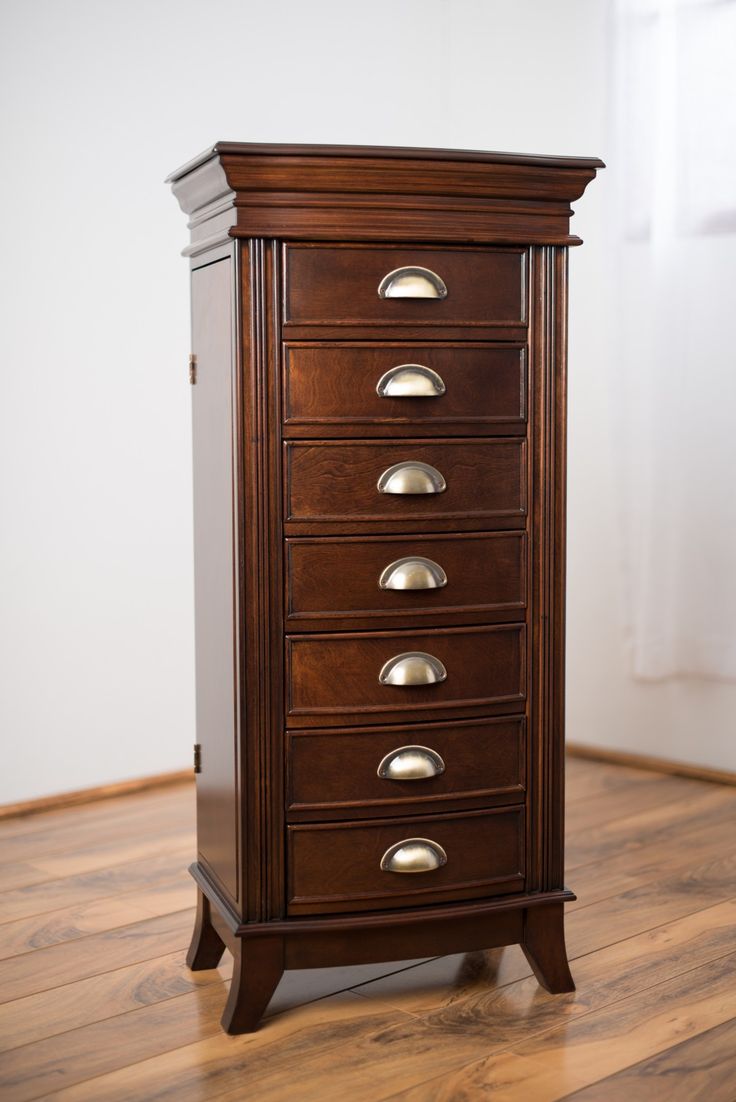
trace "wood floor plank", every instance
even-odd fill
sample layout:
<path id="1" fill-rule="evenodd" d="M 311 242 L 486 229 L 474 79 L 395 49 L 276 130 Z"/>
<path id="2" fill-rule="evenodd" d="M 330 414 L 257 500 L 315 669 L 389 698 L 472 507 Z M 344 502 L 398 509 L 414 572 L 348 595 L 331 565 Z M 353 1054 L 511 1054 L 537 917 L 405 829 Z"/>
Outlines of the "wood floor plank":
<path id="1" fill-rule="evenodd" d="M 381 999 L 374 1005 L 403 1012 L 401 1023 L 353 1037 L 350 1044 L 328 1051 L 301 1052 L 298 1080 L 298 1102 L 370 1102 L 428 1079 L 428 1068 L 434 1072 L 457 1070 L 491 1052 L 510 1048 L 536 1033 L 556 1029 L 563 1020 L 570 1026 L 576 1019 L 649 988 L 703 962 L 717 960 L 736 949 L 736 903 L 732 902 L 685 919 L 666 928 L 584 958 L 583 981 L 577 993 L 557 997 L 546 995 L 532 978 L 500 989 L 491 988 L 456 1001 L 442 1010 L 411 1018 L 400 1001 Z M 170 1053 L 165 1061 L 152 1061 L 132 1072 L 96 1080 L 93 1093 L 76 1091 L 68 1099 L 94 1098 L 106 1102 L 131 1096 L 131 1086 L 146 1084 L 146 1099 L 186 1102 L 212 1097 L 233 1102 L 243 1090 L 243 1079 L 230 1091 L 222 1089 L 223 1077 L 229 1075 L 231 1055 L 218 1038 L 199 1042 L 196 1055 L 182 1048 Z M 242 1070 L 246 1072 L 248 1102 L 294 1097 L 294 1067 L 290 1064 L 248 1062 Z"/>
<path id="2" fill-rule="evenodd" d="M 88 872 L 46 881 L 5 893 L 0 900 L 0 912 L 3 922 L 41 914 L 67 906 L 99 899 L 121 892 L 151 889 L 158 881 L 181 873 L 192 858 L 192 847 L 188 842 L 180 846 L 173 846 L 165 854 L 141 860 L 124 862 Z"/>
<path id="3" fill-rule="evenodd" d="M 187 806 L 193 811 L 195 802 L 195 786 L 193 782 L 186 782 L 169 787 L 122 795 L 82 805 L 54 809 L 36 814 L 0 820 L 0 847 L 11 838 L 52 832 L 58 826 L 64 827 L 71 822 L 80 826 L 86 826 L 93 836 L 96 827 L 113 817 L 165 814 L 169 807 L 179 808 Z"/>
<path id="4" fill-rule="evenodd" d="M 224 983 L 232 973 L 232 958 L 227 953 L 219 968 L 202 972 L 191 972 L 186 966 L 182 951 L 146 960 L 34 994 L 0 1005 L 0 1052 L 24 1046 L 169 999 L 204 986 L 218 983 L 224 1000 Z"/>
<path id="5" fill-rule="evenodd" d="M 85 937 L 92 934 L 131 924 L 154 916 L 151 911 L 140 906 L 125 896 L 115 896 L 51 912 L 45 915 L 22 919 L 0 925 L 0 961 L 40 949 Z"/>
<path id="6" fill-rule="evenodd" d="M 642 935 L 699 911 L 736 898 L 736 852 L 686 871 L 653 882 L 569 914 L 566 919 L 566 940 L 573 976 L 577 978 L 579 958 L 638 935 Z M 401 1009 L 416 1015 L 452 1004 L 486 988 L 503 986 L 532 975 L 526 959 L 518 946 L 502 949 L 437 958 L 405 975 L 384 977 L 356 990 L 365 997 L 376 997 L 392 1004 L 399 996 Z"/>
<path id="7" fill-rule="evenodd" d="M 621 857 L 645 849 L 654 843 L 665 840 L 671 843 L 673 831 L 685 834 L 692 830 L 704 828 L 710 829 L 720 823 L 736 824 L 736 790 L 726 786 L 706 785 L 691 798 L 639 811 L 633 815 L 616 819 L 612 822 L 589 826 L 568 838 L 566 849 L 566 872 L 571 879 L 576 868 L 590 862 L 600 862 L 611 856 Z"/>
<path id="8" fill-rule="evenodd" d="M 736 954 L 691 969 L 668 981 L 558 1027 L 482 1059 L 454 1073 L 425 1081 L 415 1090 L 397 1090 L 373 1100 L 392 1098 L 392 1102 L 476 1102 L 478 1098 L 492 1097 L 495 1102 L 558 1102 L 586 1086 L 594 1084 L 729 1021 L 736 1015 Z M 617 1095 L 620 1100 L 640 1100 L 634 1092 Z M 671 1099 L 669 1084 L 661 1099 Z M 589 1097 L 597 1102 L 600 1096 L 592 1089 Z"/>
<path id="9" fill-rule="evenodd" d="M 620 789 L 633 790 L 635 786 L 650 783 L 652 777 L 664 777 L 665 774 L 648 772 L 632 767 L 625 767 L 574 757 L 568 755 L 565 763 L 566 787 L 566 804 L 571 805 L 580 800 L 584 800 L 599 794 Z"/>
<path id="10" fill-rule="evenodd" d="M 713 793 L 713 785 L 706 782 L 697 782 L 681 777 L 652 774 L 647 782 L 619 787 L 575 801 L 566 808 L 565 818 L 568 835 L 574 836 L 587 830 L 618 819 L 630 817 L 667 804 L 682 804 L 685 800 L 689 801 L 697 794 Z"/>
<path id="11" fill-rule="evenodd" d="M 120 893 L 72 906 L 0 924 L 0 960 L 83 937 L 159 915 L 169 914 L 193 907 L 196 902 L 195 886 L 188 870 L 182 867 L 176 875 L 160 879 L 154 886 L 142 891 Z"/>
<path id="12" fill-rule="evenodd" d="M 189 827 L 159 832 L 139 838 L 125 838 L 117 841 L 95 844 L 66 853 L 43 855 L 31 862 L 11 863 L 0 867 L 0 891 L 5 892 L 42 883 L 46 881 L 107 868 L 112 865 L 161 855 L 186 845 L 194 853 L 196 842 L 193 827 Z"/>
<path id="13" fill-rule="evenodd" d="M 174 1051 L 198 1062 L 202 1058 L 195 1042 L 207 1037 L 217 1058 L 218 1080 L 243 1083 L 243 1061 L 249 1069 L 255 1059 L 266 1069 L 275 1065 L 289 1067 L 292 1077 L 296 1075 L 302 1053 L 316 1050 L 325 1051 L 352 1044 L 355 1037 L 399 1025 L 407 1016 L 390 1008 L 372 1005 L 351 994 L 336 994 L 274 1016 L 258 1033 L 236 1037 L 225 1036 L 218 1025 L 224 997 L 222 986 L 214 984 L 160 1003 L 9 1052 L 4 1057 L 0 1073 L 3 1102 L 21 1102 L 41 1096 L 50 1099 L 91 1099 L 95 1102 L 115 1098 L 150 1100 L 156 1097 L 149 1075 L 152 1063 L 166 1065 L 166 1054 Z"/>
<path id="14" fill-rule="evenodd" d="M 182 963 L 191 930 L 192 882 L 185 870 L 195 850 L 189 825 L 195 786 L 142 793 L 0 824 L 1 876 L 12 885 L 0 902 L 0 1002 L 0 1035 L 4 1035 L 0 1091 L 4 1099 L 155 1100 L 241 1102 L 246 1088 L 248 1101 L 375 1102 L 392 1097 L 403 1102 L 556 1102 L 564 1096 L 591 1102 L 655 1102 L 664 1083 L 668 1102 L 735 1102 L 723 1090 L 733 1076 L 736 960 L 736 792 L 723 786 L 572 758 L 568 770 L 569 883 L 580 897 L 567 917 L 567 936 L 578 992 L 554 997 L 541 991 L 517 947 L 424 962 L 286 973 L 259 1034 L 227 1038 L 218 1027 L 232 964 L 227 953 L 219 970 L 191 974 Z"/>
<path id="15" fill-rule="evenodd" d="M 734 852 L 732 839 L 736 828 L 736 819 L 730 807 L 718 809 L 710 823 L 701 824 L 698 829 L 675 829 L 647 845 L 580 866 L 570 872 L 568 882 L 574 886 L 578 899 L 566 908 L 568 913 L 658 879 L 665 875 L 699 866 Z"/>
<path id="16" fill-rule="evenodd" d="M 113 815 L 98 818 L 94 823 L 71 821 L 58 823 L 51 828 L 26 834 L 18 834 L 6 839 L 0 838 L 0 868 L 7 863 L 29 860 L 35 861 L 44 856 L 88 847 L 91 840 L 98 844 L 124 839 L 128 840 L 190 828 L 193 820 L 193 806 L 191 801 L 179 799 L 161 807 L 151 801 L 150 806 L 142 805 L 135 812 L 129 813 L 122 807 Z"/>
<path id="17" fill-rule="evenodd" d="M 571 1102 L 619 1102 L 630 1098 L 636 1102 L 658 1102 L 665 1097 L 668 1102 L 733 1102 L 736 1095 L 736 1017 L 727 1022 L 697 1035 L 629 1068 L 566 1097 Z"/>
<path id="18" fill-rule="evenodd" d="M 78 940 L 52 946 L 0 962 L 0 1004 L 41 991 L 49 990 L 76 980 L 177 951 L 184 952 L 190 940 L 193 921 L 193 910 L 186 910 L 137 922 Z"/>

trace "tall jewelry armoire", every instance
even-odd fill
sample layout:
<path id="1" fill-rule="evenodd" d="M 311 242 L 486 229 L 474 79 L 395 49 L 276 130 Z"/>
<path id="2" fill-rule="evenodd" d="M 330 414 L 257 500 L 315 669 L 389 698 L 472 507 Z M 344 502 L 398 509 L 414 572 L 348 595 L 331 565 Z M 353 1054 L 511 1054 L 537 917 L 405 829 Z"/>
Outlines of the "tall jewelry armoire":
<path id="1" fill-rule="evenodd" d="M 197 717 L 197 920 L 188 960 L 191 969 L 215 968 L 226 947 L 236 963 L 222 1026 L 232 1033 L 255 1029 L 284 970 L 431 956 L 519 943 L 541 984 L 552 993 L 573 990 L 564 944 L 563 904 L 574 898 L 563 878 L 563 752 L 567 250 L 580 240 L 569 233 L 570 208 L 603 163 L 597 159 L 420 149 L 219 143 L 171 175 L 173 191 L 189 219 L 191 263 Z"/>

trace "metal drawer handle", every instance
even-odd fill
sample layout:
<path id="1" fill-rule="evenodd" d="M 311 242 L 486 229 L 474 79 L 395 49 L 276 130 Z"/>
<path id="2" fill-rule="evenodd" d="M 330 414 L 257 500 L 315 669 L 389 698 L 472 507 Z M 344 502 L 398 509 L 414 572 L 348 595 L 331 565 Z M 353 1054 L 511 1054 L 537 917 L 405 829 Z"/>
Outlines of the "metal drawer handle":
<path id="1" fill-rule="evenodd" d="M 379 777 L 392 780 L 401 781 L 428 779 L 442 774 L 445 770 L 445 764 L 441 756 L 430 748 L 418 745 L 407 745 L 393 750 L 384 757 L 379 764 L 377 772 Z"/>
<path id="2" fill-rule="evenodd" d="M 447 287 L 441 277 L 427 268 L 415 266 L 405 266 L 394 270 L 386 274 L 379 283 L 378 290 L 378 298 L 445 299 L 448 293 Z"/>
<path id="3" fill-rule="evenodd" d="M 386 851 L 381 859 L 380 868 L 384 871 L 399 873 L 421 873 L 437 870 L 447 863 L 447 853 L 440 844 L 432 840 L 421 838 L 409 838 L 394 844 Z"/>
<path id="4" fill-rule="evenodd" d="M 383 472 L 378 480 L 377 487 L 380 493 L 409 495 L 416 494 L 435 494 L 444 492 L 446 488 L 446 482 L 442 474 L 434 467 L 426 463 L 415 461 L 405 461 L 393 465 Z"/>
<path id="5" fill-rule="evenodd" d="M 394 367 L 385 372 L 380 378 L 376 387 L 377 394 L 383 398 L 411 397 L 428 398 L 435 398 L 445 394 L 446 386 L 440 375 L 432 369 L 419 364 L 403 364 Z"/>
<path id="6" fill-rule="evenodd" d="M 379 578 L 379 587 L 384 590 L 424 590 L 444 587 L 447 583 L 447 577 L 444 570 L 440 565 L 428 558 L 418 556 L 402 558 L 391 563 L 385 567 Z"/>
<path id="7" fill-rule="evenodd" d="M 439 683 L 445 681 L 447 677 L 446 668 L 440 660 L 433 656 L 424 652 L 406 652 L 395 656 L 386 662 L 379 673 L 379 682 L 384 685 L 412 687 Z"/>

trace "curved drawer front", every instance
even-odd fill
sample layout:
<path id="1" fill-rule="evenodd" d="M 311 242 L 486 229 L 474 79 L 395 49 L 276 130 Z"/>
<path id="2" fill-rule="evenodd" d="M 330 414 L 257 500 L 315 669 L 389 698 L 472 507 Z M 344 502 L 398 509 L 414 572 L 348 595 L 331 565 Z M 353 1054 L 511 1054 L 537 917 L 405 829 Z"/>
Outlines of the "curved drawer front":
<path id="1" fill-rule="evenodd" d="M 493 612 L 516 618 L 526 603 L 526 534 L 520 530 L 458 536 L 372 537 L 293 538 L 286 541 L 287 623 L 308 629 L 312 620 L 357 620 L 383 618 L 394 621 L 454 612 L 481 615 Z"/>
<path id="2" fill-rule="evenodd" d="M 396 813 L 396 805 L 407 805 L 420 812 L 428 801 L 435 805 L 439 801 L 503 799 L 507 803 L 522 800 L 525 786 L 525 721 L 522 716 L 460 721 L 452 725 L 421 725 L 343 729 L 334 731 L 306 730 L 290 733 L 288 740 L 288 806 L 291 814 L 308 813 L 312 816 L 349 811 L 360 818 Z"/>
<path id="3" fill-rule="evenodd" d="M 525 699 L 525 625 L 515 624 L 416 632 L 344 633 L 332 635 L 317 634 L 287 637 L 287 725 L 296 727 L 311 717 L 322 726 L 365 721 L 370 715 L 379 714 L 388 719 L 394 714 L 399 721 L 408 714 L 440 712 L 465 708 L 476 709 Z"/>
<path id="4" fill-rule="evenodd" d="M 434 520 L 457 521 L 483 526 L 499 518 L 522 518 L 526 512 L 526 446 L 524 440 L 471 439 L 460 441 L 348 441 L 292 442 L 285 444 L 285 519 L 292 527 L 329 523 L 356 524 Z M 401 478 L 400 467 L 409 474 Z"/>
<path id="5" fill-rule="evenodd" d="M 477 329 L 526 325 L 526 250 L 518 248 L 443 248 L 312 245 L 292 244 L 284 245 L 284 326 L 348 326 L 471 327 Z"/>
<path id="6" fill-rule="evenodd" d="M 301 427 L 303 433 L 311 427 L 360 431 L 370 425 L 370 432 L 395 433 L 397 426 L 422 426 L 431 434 L 436 426 L 449 433 L 459 423 L 458 431 L 508 431 L 522 427 L 526 420 L 526 345 L 434 344 L 430 346 L 393 344 L 303 343 L 284 345 L 284 420 L 286 434 Z"/>
<path id="7" fill-rule="evenodd" d="M 524 809 L 516 808 L 451 815 L 418 816 L 375 823 L 361 822 L 299 825 L 288 828 L 288 914 L 301 914 L 382 909 L 403 905 L 420 905 L 445 899 L 469 899 L 522 891 L 524 883 Z"/>

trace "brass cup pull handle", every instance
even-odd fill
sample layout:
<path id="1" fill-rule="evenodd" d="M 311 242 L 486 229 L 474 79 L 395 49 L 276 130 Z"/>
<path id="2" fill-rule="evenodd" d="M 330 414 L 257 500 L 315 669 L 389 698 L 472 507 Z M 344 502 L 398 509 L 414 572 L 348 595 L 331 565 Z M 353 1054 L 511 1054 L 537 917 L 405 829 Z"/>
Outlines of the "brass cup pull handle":
<path id="1" fill-rule="evenodd" d="M 447 287 L 441 277 L 429 269 L 419 266 L 404 266 L 389 272 L 381 280 L 378 287 L 378 298 L 442 299 L 446 298 L 448 293 Z"/>
<path id="2" fill-rule="evenodd" d="M 379 588 L 386 590 L 424 590 L 444 587 L 447 583 L 447 576 L 443 568 L 433 560 L 419 556 L 412 556 L 399 559 L 386 566 L 379 577 Z"/>
<path id="3" fill-rule="evenodd" d="M 410 687 L 422 686 L 444 682 L 447 678 L 446 668 L 440 660 L 433 656 L 424 652 L 405 652 L 390 659 L 384 664 L 379 674 L 379 682 L 384 685 Z"/>
<path id="4" fill-rule="evenodd" d="M 396 843 L 387 849 L 380 861 L 380 867 L 383 871 L 399 873 L 421 873 L 434 871 L 447 864 L 447 853 L 439 843 L 426 838 L 409 838 Z"/>
<path id="5" fill-rule="evenodd" d="M 418 364 L 401 364 L 390 369 L 383 374 L 377 383 L 376 390 L 379 397 L 384 398 L 404 398 L 408 397 L 425 398 L 437 398 L 444 394 L 446 390 L 445 383 L 439 374 L 431 368 Z"/>
<path id="6" fill-rule="evenodd" d="M 399 781 L 405 781 L 429 779 L 445 772 L 445 764 L 441 756 L 435 751 L 427 747 L 418 745 L 408 745 L 397 748 L 386 754 L 379 764 L 377 771 L 378 776 L 384 779 Z"/>
<path id="7" fill-rule="evenodd" d="M 446 488 L 446 482 L 443 475 L 433 466 L 419 461 L 405 461 L 393 465 L 384 471 L 378 480 L 377 487 L 379 492 L 387 494 L 413 495 L 418 494 L 436 494 L 444 492 Z"/>

